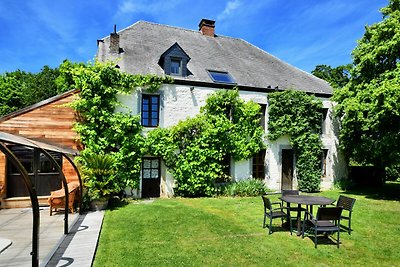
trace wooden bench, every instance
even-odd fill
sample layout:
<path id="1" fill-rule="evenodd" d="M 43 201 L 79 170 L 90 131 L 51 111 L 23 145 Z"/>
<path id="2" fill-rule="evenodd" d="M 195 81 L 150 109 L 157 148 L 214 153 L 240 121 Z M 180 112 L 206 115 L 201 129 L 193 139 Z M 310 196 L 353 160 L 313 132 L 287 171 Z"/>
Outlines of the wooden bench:
<path id="1" fill-rule="evenodd" d="M 52 216 L 53 209 L 56 212 L 58 208 L 65 208 L 65 189 L 63 188 L 55 191 L 52 191 L 50 197 L 48 198 L 48 202 L 50 206 L 50 216 Z M 79 183 L 77 182 L 71 182 L 69 183 L 68 184 L 68 193 L 69 191 L 68 200 L 68 204 L 69 210 L 72 214 L 74 211 L 74 203 L 76 202 L 77 196 L 79 193 Z"/>

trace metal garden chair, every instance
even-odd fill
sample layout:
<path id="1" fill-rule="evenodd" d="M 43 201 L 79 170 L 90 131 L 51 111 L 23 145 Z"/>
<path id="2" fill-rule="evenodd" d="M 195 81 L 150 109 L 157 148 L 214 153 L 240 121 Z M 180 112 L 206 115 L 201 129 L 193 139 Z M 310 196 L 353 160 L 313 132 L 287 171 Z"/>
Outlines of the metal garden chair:
<path id="1" fill-rule="evenodd" d="M 340 195 L 336 204 L 337 207 L 341 207 L 347 212 L 346 216 L 341 215 L 343 216 L 340 218 L 347 220 L 348 220 L 348 226 L 343 226 L 342 224 L 342 227 L 345 227 L 347 230 L 349 235 L 351 235 L 351 231 L 353 231 L 353 229 L 351 227 L 351 222 L 352 210 L 355 203 L 356 199 Z"/>
<path id="2" fill-rule="evenodd" d="M 305 225 L 307 221 L 311 222 L 311 226 L 314 231 L 314 236 L 315 248 L 317 248 L 317 244 L 318 240 L 317 241 L 318 232 L 323 232 L 327 235 L 328 232 L 332 233 L 337 232 L 337 246 L 339 249 L 340 241 L 340 225 L 341 215 L 343 208 L 341 207 L 319 207 L 316 217 L 314 217 L 310 212 L 305 212 L 310 216 L 308 221 L 305 214 L 303 223 L 302 232 L 302 238 L 304 238 L 305 229 Z"/>
<path id="3" fill-rule="evenodd" d="M 271 200 L 264 194 L 262 197 L 264 205 L 264 215 L 263 228 L 267 228 L 266 222 L 266 218 L 268 217 L 270 221 L 269 222 L 269 234 L 273 233 L 272 232 L 272 220 L 276 218 L 281 218 L 282 223 L 283 225 L 283 220 L 288 218 L 288 215 L 282 210 L 286 209 L 286 208 L 282 206 L 281 202 L 271 202 Z M 273 205 L 279 205 L 279 208 L 274 208 Z M 290 226 L 290 231 L 292 230 L 291 227 L 291 223 Z"/>

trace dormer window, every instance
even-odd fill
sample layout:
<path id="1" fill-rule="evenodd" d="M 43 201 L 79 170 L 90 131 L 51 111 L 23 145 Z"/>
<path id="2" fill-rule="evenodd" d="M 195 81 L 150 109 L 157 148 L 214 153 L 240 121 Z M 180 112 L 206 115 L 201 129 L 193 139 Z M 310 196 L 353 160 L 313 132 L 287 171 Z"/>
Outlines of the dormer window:
<path id="1" fill-rule="evenodd" d="M 173 58 L 171 58 L 170 70 L 170 74 L 173 75 L 181 76 L 182 75 L 181 66 L 181 59 Z"/>
<path id="2" fill-rule="evenodd" d="M 209 74 L 209 75 L 214 82 L 219 83 L 235 84 L 236 83 L 232 77 L 228 72 L 216 71 L 211 70 L 207 70 Z"/>
<path id="3" fill-rule="evenodd" d="M 159 65 L 163 68 L 166 75 L 169 75 L 185 77 L 189 75 L 190 71 L 187 69 L 187 65 L 190 60 L 190 58 L 185 52 L 179 45 L 178 43 L 175 43 L 162 54 L 159 60 Z"/>

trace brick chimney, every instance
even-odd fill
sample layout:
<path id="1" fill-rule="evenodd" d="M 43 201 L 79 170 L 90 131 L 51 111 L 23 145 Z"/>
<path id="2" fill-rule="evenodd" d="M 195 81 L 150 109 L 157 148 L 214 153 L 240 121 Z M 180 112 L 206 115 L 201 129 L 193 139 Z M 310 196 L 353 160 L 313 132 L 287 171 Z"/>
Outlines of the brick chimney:
<path id="1" fill-rule="evenodd" d="M 202 19 L 199 24 L 199 31 L 204 35 L 214 37 L 215 35 L 215 21 L 207 19 Z"/>
<path id="2" fill-rule="evenodd" d="M 110 33 L 110 46 L 109 46 L 111 54 L 112 53 L 118 53 L 120 52 L 119 41 L 119 36 L 116 31 L 116 25 L 114 25 L 114 32 L 112 33 Z"/>

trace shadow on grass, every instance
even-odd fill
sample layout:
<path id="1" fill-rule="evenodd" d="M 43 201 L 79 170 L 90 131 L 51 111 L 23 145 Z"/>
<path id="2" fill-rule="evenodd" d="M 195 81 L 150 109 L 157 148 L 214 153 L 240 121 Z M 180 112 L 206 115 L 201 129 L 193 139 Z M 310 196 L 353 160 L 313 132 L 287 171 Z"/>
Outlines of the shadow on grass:
<path id="1" fill-rule="evenodd" d="M 380 200 L 400 200 L 400 182 L 386 182 L 383 186 L 379 187 L 366 187 L 354 189 L 352 189 L 344 191 L 346 193 L 365 196 L 367 198 L 375 199 Z"/>
<path id="2" fill-rule="evenodd" d="M 119 197 L 113 197 L 115 198 L 110 198 L 108 205 L 108 209 L 111 210 L 117 210 L 123 207 L 124 207 L 129 204 L 129 200 L 128 200 L 125 198 L 120 199 Z"/>

